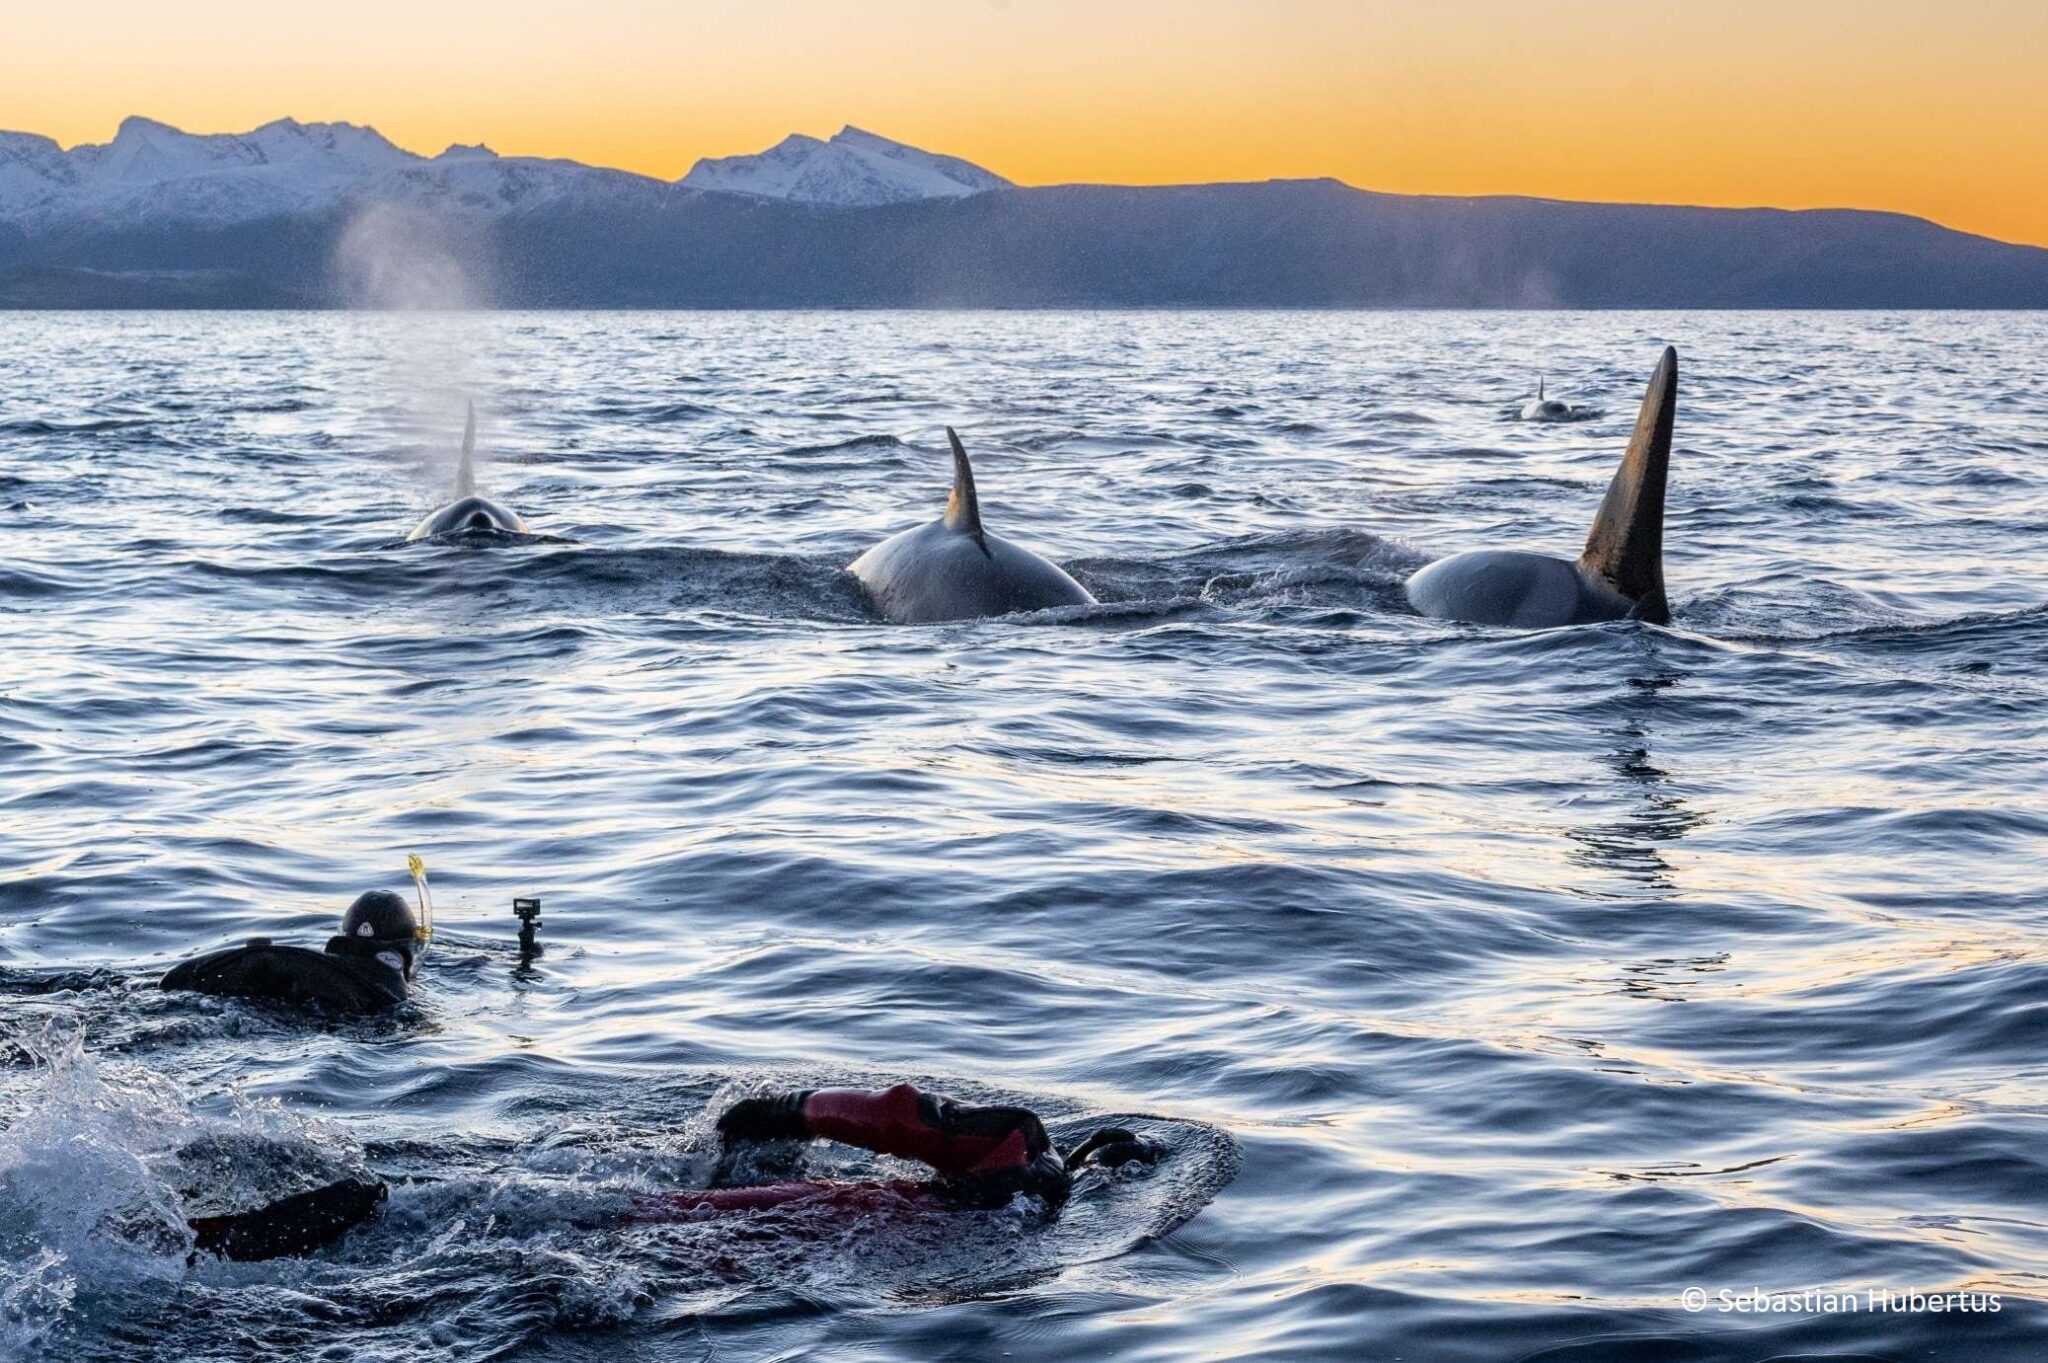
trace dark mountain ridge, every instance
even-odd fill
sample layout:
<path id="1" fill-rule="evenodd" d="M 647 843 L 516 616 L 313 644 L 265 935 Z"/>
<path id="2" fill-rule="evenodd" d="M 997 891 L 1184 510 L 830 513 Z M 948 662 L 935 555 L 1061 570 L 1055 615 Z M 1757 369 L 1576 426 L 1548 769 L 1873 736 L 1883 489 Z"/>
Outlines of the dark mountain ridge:
<path id="1" fill-rule="evenodd" d="M 669 187 L 658 192 L 608 193 L 591 202 L 557 194 L 525 210 L 464 214 L 458 202 L 434 214 L 435 236 L 476 284 L 478 297 L 498 307 L 965 307 L 2048 308 L 2048 250 L 1996 242 L 1902 215 L 1854 210 L 1725 209 L 1381 194 L 1316 180 L 1164 187 L 1069 186 L 995 189 L 954 198 L 847 207 Z M 357 302 L 335 261 L 357 206 L 303 215 L 281 214 L 233 222 L 132 220 L 0 223 L 0 306 L 331 307 Z"/>

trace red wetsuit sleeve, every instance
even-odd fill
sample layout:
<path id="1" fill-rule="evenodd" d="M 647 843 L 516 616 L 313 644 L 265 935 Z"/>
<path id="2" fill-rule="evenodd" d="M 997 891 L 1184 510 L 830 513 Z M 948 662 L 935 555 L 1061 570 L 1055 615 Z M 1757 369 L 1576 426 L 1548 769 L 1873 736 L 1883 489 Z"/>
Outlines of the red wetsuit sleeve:
<path id="1" fill-rule="evenodd" d="M 999 1206 L 1020 1192 L 1056 1206 L 1064 1202 L 1072 1184 L 1064 1163 L 1037 1115 L 1022 1107 L 966 1106 L 905 1084 L 883 1090 L 825 1089 L 756 1096 L 734 1103 L 716 1122 L 724 1146 L 753 1141 L 828 1139 L 890 1156 L 922 1162 L 939 1174 L 943 1195 L 955 1205 Z"/>
<path id="2" fill-rule="evenodd" d="M 924 1094 L 910 1084 L 901 1084 L 885 1090 L 821 1089 L 808 1094 L 801 1111 L 808 1134 L 891 1156 L 923 1162 L 947 1178 L 971 1178 L 1024 1168 L 1050 1145 L 1036 1116 L 1021 1108 L 961 1108 L 949 1100 Z"/>

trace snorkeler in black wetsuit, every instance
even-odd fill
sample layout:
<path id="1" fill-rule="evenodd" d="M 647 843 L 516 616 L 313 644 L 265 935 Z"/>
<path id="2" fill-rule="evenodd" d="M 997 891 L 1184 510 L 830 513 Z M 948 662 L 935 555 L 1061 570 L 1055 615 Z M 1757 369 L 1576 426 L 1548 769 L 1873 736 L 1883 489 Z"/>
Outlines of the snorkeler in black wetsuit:
<path id="1" fill-rule="evenodd" d="M 330 939 L 324 950 L 274 944 L 269 938 L 254 938 L 240 946 L 211 953 L 175 966 L 161 978 L 160 987 L 266 1002 L 342 1015 L 359 1015 L 386 1010 L 404 1002 L 426 937 L 408 902 L 390 891 L 370 891 L 357 898 L 344 914 L 340 934 Z"/>
<path id="2" fill-rule="evenodd" d="M 689 1190 L 651 1196 L 623 1218 L 629 1225 L 698 1218 L 704 1214 L 768 1209 L 795 1203 L 857 1210 L 884 1201 L 923 1202 L 938 1208 L 966 1210 L 1001 1207 L 1023 1193 L 1055 1213 L 1067 1200 L 1076 1177 L 1089 1168 L 1156 1163 L 1162 1148 L 1122 1128 L 1102 1128 L 1065 1153 L 1054 1147 L 1038 1115 L 1020 1107 L 972 1107 L 902 1084 L 885 1090 L 819 1089 L 745 1099 L 728 1108 L 717 1121 L 723 1152 L 721 1174 L 742 1145 L 768 1141 L 829 1139 L 883 1154 L 925 1163 L 939 1175 L 935 1181 L 898 1180 L 845 1183 L 802 1181 Z M 191 1221 L 197 1250 L 232 1259 L 263 1259 L 317 1250 L 373 1215 L 387 1194 L 383 1183 L 352 1178 L 251 1211 Z"/>

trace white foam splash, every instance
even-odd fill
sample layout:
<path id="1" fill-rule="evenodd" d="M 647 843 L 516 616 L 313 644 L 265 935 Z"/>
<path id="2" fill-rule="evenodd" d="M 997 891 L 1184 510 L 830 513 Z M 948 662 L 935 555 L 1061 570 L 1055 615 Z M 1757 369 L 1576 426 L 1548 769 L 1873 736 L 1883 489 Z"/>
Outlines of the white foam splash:
<path id="1" fill-rule="evenodd" d="M 87 1050 L 82 1029 L 53 1027 L 22 1043 L 35 1063 L 16 1118 L 0 1132 L 0 1360 L 51 1352 L 69 1332 L 96 1315 L 123 1314 L 162 1300 L 184 1280 L 193 1243 L 186 1217 L 201 1212 L 241 1207 L 330 1181 L 337 1166 L 359 1165 L 360 1153 L 342 1133 L 291 1114 L 274 1102 L 234 1098 L 226 1120 L 196 1113 L 175 1083 L 138 1066 L 97 1061 Z"/>
<path id="2" fill-rule="evenodd" d="M 104 1072 L 84 1050 L 83 1033 L 47 1031 L 27 1048 L 39 1059 L 40 1090 L 33 1092 L 20 1116 L 0 1134 L 0 1358 L 24 1357 L 63 1330 L 92 1299 L 158 1292 L 181 1279 L 191 1238 L 174 1193 L 149 1165 L 148 1152 L 175 1147 L 194 1121 L 172 1085 L 142 1071 Z"/>

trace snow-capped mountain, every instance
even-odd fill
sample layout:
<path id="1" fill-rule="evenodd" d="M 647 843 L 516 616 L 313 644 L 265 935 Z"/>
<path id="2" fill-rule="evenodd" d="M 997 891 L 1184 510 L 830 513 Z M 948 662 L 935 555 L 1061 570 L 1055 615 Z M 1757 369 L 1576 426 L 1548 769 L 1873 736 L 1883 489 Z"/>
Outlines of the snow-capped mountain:
<path id="1" fill-rule="evenodd" d="M 666 193 L 668 186 L 647 177 L 557 160 L 499 157 L 487 148 L 455 146 L 431 159 L 397 147 L 373 129 L 345 123 L 304 124 L 285 118 L 244 134 L 189 134 L 155 120 L 130 116 L 110 143 L 63 150 L 47 136 L 0 132 L 0 219 L 35 225 L 87 218 L 100 225 L 187 220 L 216 224 L 324 213 L 353 203 L 373 200 L 492 213 L 570 198 L 580 203 L 617 197 L 638 198 Z"/>
<path id="2" fill-rule="evenodd" d="M 280 217 L 319 216 L 368 201 L 490 215 L 559 204 L 580 209 L 668 202 L 678 189 L 853 206 L 966 195 L 1009 182 L 959 159 L 935 155 L 849 127 L 827 142 L 795 135 L 764 154 L 702 161 L 676 186 L 650 177 L 563 160 L 499 156 L 483 146 L 453 146 L 432 158 L 402 149 L 370 127 L 282 119 L 245 134 L 189 134 L 155 120 L 130 116 L 110 143 L 66 149 L 36 134 L 0 132 L 0 221 L 36 228 L 83 220 L 100 227 L 187 222 L 222 225 Z"/>
<path id="3" fill-rule="evenodd" d="M 680 183 L 691 188 L 791 201 L 842 206 L 865 206 L 939 198 L 955 198 L 1009 186 L 1009 181 L 962 159 L 934 154 L 849 126 L 826 141 L 795 133 L 761 154 L 700 159 Z"/>

